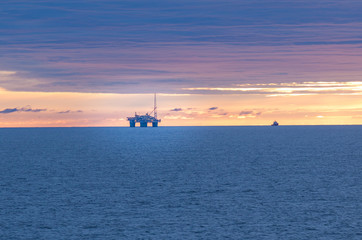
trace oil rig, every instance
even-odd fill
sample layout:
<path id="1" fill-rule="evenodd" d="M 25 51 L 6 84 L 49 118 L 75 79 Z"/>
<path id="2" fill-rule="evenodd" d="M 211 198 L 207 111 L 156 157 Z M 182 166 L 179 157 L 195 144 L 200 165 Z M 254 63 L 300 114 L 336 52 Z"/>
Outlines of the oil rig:
<path id="1" fill-rule="evenodd" d="M 157 116 L 157 109 L 156 98 L 156 94 L 154 94 L 154 107 L 153 111 L 149 114 L 149 113 L 144 114 L 146 115 L 137 115 L 137 113 L 136 112 L 134 117 L 127 117 L 128 122 L 129 120 L 130 127 L 136 127 L 136 123 L 140 122 L 140 127 L 147 127 L 148 123 L 152 123 L 152 127 L 158 127 L 158 123 L 161 122 L 161 119 L 158 119 Z M 153 112 L 153 117 L 152 115 Z"/>

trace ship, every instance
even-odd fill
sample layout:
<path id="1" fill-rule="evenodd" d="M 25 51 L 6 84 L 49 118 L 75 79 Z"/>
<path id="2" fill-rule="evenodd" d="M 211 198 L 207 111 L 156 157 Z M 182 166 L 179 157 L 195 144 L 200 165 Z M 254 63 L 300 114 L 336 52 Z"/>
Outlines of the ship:
<path id="1" fill-rule="evenodd" d="M 279 126 L 279 123 L 276 121 L 274 121 L 272 125 L 271 123 L 271 126 Z"/>
<path id="2" fill-rule="evenodd" d="M 134 117 L 127 117 L 128 122 L 129 120 L 130 127 L 136 127 L 136 123 L 140 123 L 140 127 L 147 127 L 148 125 L 148 123 L 152 123 L 152 127 L 158 127 L 158 123 L 161 122 L 161 119 L 158 119 L 157 115 L 157 111 L 156 94 L 154 94 L 154 108 L 152 112 L 151 113 L 147 113 L 144 115 L 138 115 L 136 112 Z M 153 117 L 152 115 L 153 113 Z"/>

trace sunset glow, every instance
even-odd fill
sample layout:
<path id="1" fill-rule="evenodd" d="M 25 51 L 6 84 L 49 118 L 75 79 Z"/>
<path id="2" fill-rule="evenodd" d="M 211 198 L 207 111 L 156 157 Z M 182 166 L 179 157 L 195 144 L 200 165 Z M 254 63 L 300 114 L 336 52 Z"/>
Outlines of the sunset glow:
<path id="1" fill-rule="evenodd" d="M 141 1 L 137 5 L 131 1 L 103 1 L 101 5 L 91 1 L 84 1 L 80 4 L 64 1 L 40 1 L 33 4 L 20 1 L 6 1 L 0 4 L 2 13 L 0 31 L 1 36 L 0 61 L 0 127 L 128 126 L 127 117 L 137 113 L 151 112 L 153 107 L 153 93 L 158 93 L 158 114 L 162 121 L 160 126 L 229 125 L 269 125 L 276 119 L 282 125 L 362 124 L 362 38 L 360 31 L 362 26 L 361 3 L 354 1 L 306 1 L 302 2 L 268 1 L 228 1 L 224 3 L 211 1 L 162 1 L 157 4 Z"/>

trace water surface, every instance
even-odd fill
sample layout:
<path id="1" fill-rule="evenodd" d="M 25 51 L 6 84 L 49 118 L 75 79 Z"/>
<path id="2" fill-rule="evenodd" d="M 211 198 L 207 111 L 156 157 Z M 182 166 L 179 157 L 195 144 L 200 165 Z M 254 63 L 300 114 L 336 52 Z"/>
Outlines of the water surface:
<path id="1" fill-rule="evenodd" d="M 282 126 L 278 127 L 170 127 L 146 128 L 64 128 L 0 129 L 0 239 L 227 239 L 362 239 L 362 126 Z"/>

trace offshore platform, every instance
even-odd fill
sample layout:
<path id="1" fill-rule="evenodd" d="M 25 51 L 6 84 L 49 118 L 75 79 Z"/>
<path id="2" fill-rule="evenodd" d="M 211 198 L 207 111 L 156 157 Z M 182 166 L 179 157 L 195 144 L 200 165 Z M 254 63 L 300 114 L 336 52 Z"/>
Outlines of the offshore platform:
<path id="1" fill-rule="evenodd" d="M 130 126 L 131 127 L 136 127 L 136 123 L 140 122 L 140 127 L 147 127 L 148 123 L 152 123 L 152 127 L 158 127 L 158 123 L 161 122 L 161 119 L 158 119 L 157 116 L 157 111 L 156 94 L 154 94 L 154 107 L 153 111 L 149 114 L 149 113 L 144 114 L 146 115 L 137 115 L 137 113 L 136 112 L 134 117 L 127 117 L 128 122 L 129 120 Z M 152 115 L 153 112 L 153 117 Z"/>

